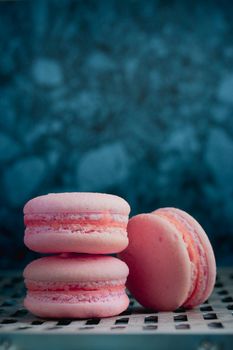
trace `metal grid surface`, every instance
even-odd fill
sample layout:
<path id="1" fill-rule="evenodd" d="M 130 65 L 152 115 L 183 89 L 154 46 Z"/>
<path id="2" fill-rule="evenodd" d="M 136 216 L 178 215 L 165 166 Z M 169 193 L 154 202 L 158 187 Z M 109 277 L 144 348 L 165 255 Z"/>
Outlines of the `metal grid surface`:
<path id="1" fill-rule="evenodd" d="M 21 273 L 7 271 L 0 274 L 0 350 L 39 350 L 43 349 L 70 350 L 119 350 L 142 350 L 168 349 L 177 350 L 232 350 L 233 338 L 233 269 L 219 269 L 214 292 L 207 302 L 192 310 L 179 309 L 172 312 L 157 312 L 143 308 L 130 296 L 130 307 L 123 313 L 115 317 L 100 319 L 90 319 L 74 320 L 70 319 L 50 320 L 35 317 L 24 308 L 22 303 L 25 292 L 24 284 Z"/>
<path id="2" fill-rule="evenodd" d="M 12 277 L 1 275 L 0 284 L 1 295 L 0 298 L 0 333 L 36 333 L 38 334 L 59 333 L 79 334 L 84 333 L 89 335 L 98 334 L 147 334 L 151 333 L 162 334 L 174 334 L 178 333 L 193 334 L 233 334 L 233 269 L 219 270 L 214 292 L 207 302 L 192 310 L 179 309 L 173 312 L 157 312 L 145 309 L 138 304 L 131 296 L 130 299 L 130 305 L 128 309 L 120 315 L 115 317 L 99 319 L 71 320 L 72 319 L 50 320 L 38 318 L 32 315 L 23 307 L 22 302 L 25 291 L 22 277 L 18 274 L 12 274 Z"/>

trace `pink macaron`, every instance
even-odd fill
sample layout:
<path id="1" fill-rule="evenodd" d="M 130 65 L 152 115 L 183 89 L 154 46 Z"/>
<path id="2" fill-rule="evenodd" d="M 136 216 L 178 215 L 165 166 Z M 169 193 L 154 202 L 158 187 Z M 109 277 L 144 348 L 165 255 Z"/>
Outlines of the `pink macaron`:
<path id="1" fill-rule="evenodd" d="M 127 230 L 126 230 L 130 208 L 127 202 L 118 196 L 98 193 L 80 193 L 66 193 L 50 194 L 37 197 L 27 202 L 24 208 L 24 221 L 26 227 L 24 241 L 26 246 L 31 250 L 42 253 L 54 253 L 71 252 L 96 254 L 115 253 L 122 251 L 128 245 Z"/>
<path id="2" fill-rule="evenodd" d="M 26 267 L 23 273 L 27 290 L 27 295 L 24 301 L 25 307 L 34 314 L 41 317 L 52 318 L 76 318 L 105 317 L 117 315 L 123 311 L 128 307 L 129 301 L 125 291 L 125 284 L 128 273 L 128 268 L 126 264 L 120 260 L 110 256 L 74 254 L 63 254 L 55 256 L 45 257 L 33 261 Z"/>
<path id="3" fill-rule="evenodd" d="M 204 302 L 210 296 L 215 282 L 216 272 L 216 265 L 213 250 L 206 234 L 202 228 L 196 220 L 184 211 L 173 208 L 161 208 L 149 214 L 141 214 L 131 218 L 128 225 L 129 244 L 126 250 L 119 254 L 121 259 L 127 263 L 130 271 L 127 286 L 131 292 L 135 297 L 143 306 L 162 311 L 171 311 L 181 306 L 188 308 L 192 308 Z"/>

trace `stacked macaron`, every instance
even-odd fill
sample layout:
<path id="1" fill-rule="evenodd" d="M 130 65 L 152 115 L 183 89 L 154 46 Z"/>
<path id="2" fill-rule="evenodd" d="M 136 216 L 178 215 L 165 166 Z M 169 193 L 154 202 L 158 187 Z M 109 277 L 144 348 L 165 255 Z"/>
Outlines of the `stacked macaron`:
<path id="1" fill-rule="evenodd" d="M 39 253 L 54 254 L 50 256 L 43 257 L 32 262 L 25 268 L 24 275 L 27 293 L 24 303 L 27 309 L 36 315 L 43 317 L 67 317 L 71 318 L 104 317 L 116 315 L 128 308 L 129 301 L 125 291 L 125 284 L 128 273 L 128 267 L 124 262 L 114 257 L 102 254 L 119 253 L 128 246 L 127 229 L 128 217 L 130 210 L 128 203 L 123 199 L 114 195 L 95 193 L 61 193 L 59 194 L 50 194 L 34 198 L 27 203 L 24 208 L 25 234 L 24 243 L 30 249 Z"/>

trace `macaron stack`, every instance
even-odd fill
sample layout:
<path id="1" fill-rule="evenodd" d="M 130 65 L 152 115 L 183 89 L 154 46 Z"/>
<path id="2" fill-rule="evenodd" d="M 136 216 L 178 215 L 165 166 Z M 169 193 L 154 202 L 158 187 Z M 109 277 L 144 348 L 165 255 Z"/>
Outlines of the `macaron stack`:
<path id="1" fill-rule="evenodd" d="M 125 291 L 125 283 L 129 272 L 126 264 L 122 261 L 111 256 L 107 256 L 102 254 L 119 253 L 128 246 L 127 229 L 128 217 L 130 210 L 128 203 L 122 198 L 112 195 L 96 193 L 60 193 L 58 194 L 50 194 L 34 198 L 27 203 L 24 208 L 24 219 L 26 227 L 24 241 L 27 247 L 36 252 L 53 255 L 38 259 L 30 263 L 24 270 L 25 283 L 28 291 L 24 303 L 26 308 L 34 314 L 42 317 L 63 318 L 107 317 L 119 314 L 128 307 L 129 301 Z"/>
<path id="2" fill-rule="evenodd" d="M 62 193 L 58 194 L 50 194 L 32 199 L 24 207 L 25 234 L 24 241 L 28 248 L 37 252 L 50 255 L 33 261 L 24 270 L 25 283 L 28 291 L 24 303 L 27 309 L 37 316 L 55 318 L 72 318 L 105 317 L 117 315 L 128 307 L 129 301 L 125 291 L 125 284 L 140 304 L 147 308 L 159 311 L 172 311 L 179 307 L 192 308 L 204 302 L 210 296 L 215 282 L 216 268 L 214 253 L 207 235 L 197 221 L 187 213 L 175 208 L 161 208 L 147 214 L 140 214 L 133 217 L 128 221 L 130 207 L 124 199 L 112 195 L 96 193 Z M 105 254 L 119 253 L 119 259 Z"/>

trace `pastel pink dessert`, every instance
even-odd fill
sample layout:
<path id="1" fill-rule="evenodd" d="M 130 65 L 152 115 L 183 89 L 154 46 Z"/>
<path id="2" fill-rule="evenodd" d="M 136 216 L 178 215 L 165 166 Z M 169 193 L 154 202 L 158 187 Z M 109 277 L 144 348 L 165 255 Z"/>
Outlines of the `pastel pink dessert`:
<path id="1" fill-rule="evenodd" d="M 109 256 L 89 255 L 67 254 L 40 258 L 30 263 L 25 269 L 23 273 L 27 290 L 27 295 L 24 301 L 24 305 L 29 311 L 38 316 L 48 318 L 76 318 L 105 317 L 117 315 L 123 311 L 128 307 L 129 301 L 125 291 L 125 284 L 128 273 L 128 268 L 126 264 L 119 259 Z"/>
<path id="2" fill-rule="evenodd" d="M 80 193 L 68 193 L 50 194 L 37 197 L 27 202 L 24 208 L 24 221 L 26 227 L 24 241 L 25 245 L 32 250 L 42 253 L 54 253 L 71 252 L 100 254 L 121 252 L 128 245 L 127 230 L 126 230 L 130 208 L 127 202 L 123 199 L 117 196 L 107 194 L 95 193 Z"/>
<path id="3" fill-rule="evenodd" d="M 216 272 L 216 266 L 214 254 L 208 238 L 205 232 L 196 220 L 184 211 L 173 208 L 162 208 L 151 213 L 138 215 L 130 219 L 128 226 L 129 243 L 128 248 L 119 255 L 127 264 L 130 270 L 127 286 L 136 299 L 144 306 L 157 310 L 171 311 L 181 306 L 188 308 L 192 308 L 204 302 L 210 296 L 215 282 Z"/>

